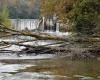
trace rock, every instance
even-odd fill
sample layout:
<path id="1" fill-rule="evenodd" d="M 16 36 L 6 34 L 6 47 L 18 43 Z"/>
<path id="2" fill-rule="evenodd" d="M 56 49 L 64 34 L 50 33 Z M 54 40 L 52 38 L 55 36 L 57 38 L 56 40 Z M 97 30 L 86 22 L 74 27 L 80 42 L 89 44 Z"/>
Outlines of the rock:
<path id="1" fill-rule="evenodd" d="M 92 77 L 84 77 L 79 80 L 94 80 L 94 78 Z"/>
<path id="2" fill-rule="evenodd" d="M 72 77 L 83 78 L 85 76 L 79 75 L 75 75 Z"/>

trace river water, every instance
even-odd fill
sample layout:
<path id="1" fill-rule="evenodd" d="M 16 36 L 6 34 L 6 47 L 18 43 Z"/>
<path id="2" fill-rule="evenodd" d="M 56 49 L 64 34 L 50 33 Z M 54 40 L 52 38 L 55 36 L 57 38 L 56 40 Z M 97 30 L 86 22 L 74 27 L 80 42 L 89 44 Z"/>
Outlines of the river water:
<path id="1" fill-rule="evenodd" d="M 16 60 L 18 59 L 14 60 L 0 60 L 0 80 L 100 80 L 100 61 L 90 61 L 92 60 L 86 61 L 76 61 L 66 60 L 66 58 L 59 58 L 53 59 L 54 58 L 50 59 L 42 59 L 34 60 L 36 59 L 28 60 Z"/>
<path id="2" fill-rule="evenodd" d="M 0 53 L 0 80 L 100 80 L 100 61 L 90 60 L 86 60 L 84 61 L 80 60 L 76 60 L 74 61 L 66 59 L 66 57 L 62 58 L 60 57 L 58 58 L 54 56 L 56 55 L 45 54 L 47 55 L 40 55 L 34 56 L 34 54 L 32 58 L 32 56 L 28 56 L 24 55 L 21 57 L 16 56 L 16 54 L 6 53 L 8 54 L 4 53 Z M 8 49 L 10 49 L 14 48 L 13 50 L 17 51 L 15 50 L 17 49 L 18 51 L 19 47 L 17 46 L 12 45 L 14 46 Z"/>

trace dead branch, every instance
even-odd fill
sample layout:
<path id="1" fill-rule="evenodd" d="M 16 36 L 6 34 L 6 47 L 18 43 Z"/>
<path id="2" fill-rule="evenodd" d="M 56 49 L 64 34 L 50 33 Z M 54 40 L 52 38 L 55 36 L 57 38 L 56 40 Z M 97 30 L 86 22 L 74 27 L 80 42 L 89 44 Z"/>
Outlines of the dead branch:
<path id="1" fill-rule="evenodd" d="M 69 41 L 67 40 L 69 39 L 60 37 L 54 36 L 52 34 L 52 36 L 48 34 L 44 33 L 40 33 L 39 31 L 39 33 L 25 32 L 15 30 L 8 28 L 3 24 L 1 26 L 0 24 L 0 28 L 8 30 L 12 35 L 18 35 L 22 36 L 20 35 L 25 36 L 35 37 L 36 39 L 43 40 L 54 40 L 65 41 Z"/>

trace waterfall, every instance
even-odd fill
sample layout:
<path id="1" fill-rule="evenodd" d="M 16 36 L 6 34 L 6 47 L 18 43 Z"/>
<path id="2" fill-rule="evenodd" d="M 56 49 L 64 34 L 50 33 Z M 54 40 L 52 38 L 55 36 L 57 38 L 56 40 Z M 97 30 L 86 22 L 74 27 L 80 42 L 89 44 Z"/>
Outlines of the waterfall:
<path id="1" fill-rule="evenodd" d="M 36 19 L 10 19 L 12 27 L 14 27 L 12 28 L 19 31 L 26 30 L 33 31 L 38 29 L 39 30 L 43 32 L 45 31 L 50 32 L 58 32 L 59 30 L 59 23 L 57 23 L 51 19 L 45 19 L 45 17 L 43 17 L 42 20 Z"/>
<path id="2" fill-rule="evenodd" d="M 37 19 L 10 19 L 11 23 L 11 24 L 13 28 L 14 29 L 19 31 L 24 30 L 27 28 L 28 30 L 32 30 L 36 29 L 36 28 L 38 21 Z"/>

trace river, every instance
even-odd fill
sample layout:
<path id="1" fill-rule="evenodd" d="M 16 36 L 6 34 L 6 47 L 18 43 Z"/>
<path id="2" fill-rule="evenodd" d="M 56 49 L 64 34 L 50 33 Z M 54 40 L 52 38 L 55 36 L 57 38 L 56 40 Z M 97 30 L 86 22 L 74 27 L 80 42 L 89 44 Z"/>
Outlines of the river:
<path id="1" fill-rule="evenodd" d="M 100 80 L 100 61 L 92 60 L 69 60 L 65 57 L 55 57 L 55 55 L 46 54 L 44 55 L 40 55 L 34 56 L 33 54 L 33 57 L 31 56 L 24 55 L 20 56 L 20 57 L 15 54 L 9 53 L 0 53 L 0 80 Z M 13 50 L 18 48 L 20 47 L 16 46 L 13 45 L 10 49 L 14 48 Z M 44 42 L 43 43 L 44 45 Z"/>
<path id="2" fill-rule="evenodd" d="M 100 61 L 90 61 L 92 60 L 86 61 L 76 61 L 66 60 L 66 58 L 57 58 L 55 59 L 42 59 L 34 60 L 36 59 L 32 60 L 0 60 L 0 80 L 100 80 Z"/>

